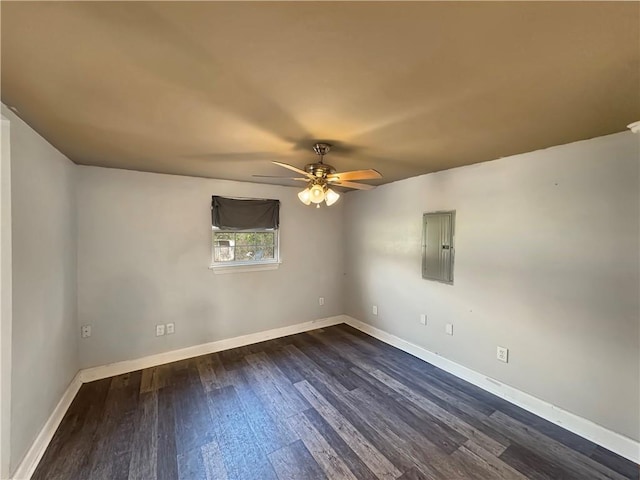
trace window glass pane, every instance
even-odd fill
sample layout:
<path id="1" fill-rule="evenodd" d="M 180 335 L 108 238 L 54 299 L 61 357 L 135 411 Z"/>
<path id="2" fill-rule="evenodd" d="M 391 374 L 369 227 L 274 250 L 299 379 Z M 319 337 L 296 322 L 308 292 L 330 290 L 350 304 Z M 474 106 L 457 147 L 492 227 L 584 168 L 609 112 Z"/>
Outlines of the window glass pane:
<path id="1" fill-rule="evenodd" d="M 251 232 L 213 231 L 213 263 L 227 263 L 270 262 L 277 261 L 278 257 L 276 231 L 255 231 Z"/>

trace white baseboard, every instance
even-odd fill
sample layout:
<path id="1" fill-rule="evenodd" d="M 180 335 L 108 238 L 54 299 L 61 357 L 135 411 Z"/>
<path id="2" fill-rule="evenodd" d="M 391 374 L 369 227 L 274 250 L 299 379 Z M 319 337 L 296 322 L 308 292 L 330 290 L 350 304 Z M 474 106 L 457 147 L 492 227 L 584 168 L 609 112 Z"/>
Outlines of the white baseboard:
<path id="1" fill-rule="evenodd" d="M 159 365 L 295 334 L 339 324 L 346 323 L 382 341 L 413 355 L 539 416 L 600 445 L 636 463 L 640 463 L 640 447 L 639 443 L 553 405 L 444 358 L 412 343 L 346 315 L 330 317 L 199 345 L 136 359 L 80 370 L 75 376 L 15 472 L 11 478 L 15 480 L 26 480 L 30 479 L 61 421 L 83 383 Z"/>
<path id="2" fill-rule="evenodd" d="M 83 383 L 101 379 L 159 365 L 238 347 L 330 326 L 345 323 L 347 317 L 340 315 L 287 326 L 194 346 L 149 356 L 133 360 L 120 362 L 81 370 L 75 376 L 27 453 L 11 478 L 13 480 L 26 480 L 30 479 L 64 416 Z"/>
<path id="3" fill-rule="evenodd" d="M 345 323 L 382 341 L 421 359 L 447 372 L 487 391 L 572 432 L 624 457 L 636 463 L 640 463 L 640 443 L 597 424 L 540 399 L 440 356 L 426 349 L 349 316 L 344 315 Z"/>
<path id="4" fill-rule="evenodd" d="M 71 381 L 60 400 L 56 406 L 11 478 L 14 480 L 26 480 L 30 479 L 47 448 L 53 436 L 67 411 L 76 395 L 82 385 L 79 372 L 78 372 Z"/>
<path id="5" fill-rule="evenodd" d="M 148 356 L 133 360 L 124 361 L 80 370 L 80 377 L 83 383 L 139 370 L 151 367 L 230 349 L 265 341 L 328 326 L 345 323 L 346 317 L 341 315 L 306 322 L 222 340 Z"/>

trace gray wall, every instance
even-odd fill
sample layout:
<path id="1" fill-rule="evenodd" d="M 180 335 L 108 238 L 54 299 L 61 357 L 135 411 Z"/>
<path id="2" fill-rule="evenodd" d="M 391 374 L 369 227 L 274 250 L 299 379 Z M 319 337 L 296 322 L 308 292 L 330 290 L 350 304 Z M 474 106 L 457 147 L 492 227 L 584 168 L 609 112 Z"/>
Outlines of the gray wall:
<path id="1" fill-rule="evenodd" d="M 639 223 L 639 169 L 640 159 L 639 136 L 622 133 L 392 183 L 370 192 L 349 193 L 345 203 L 346 313 L 429 350 L 636 440 L 640 440 L 640 392 Z M 421 279 L 421 221 L 424 211 L 456 210 L 455 284 L 451 286 Z M 510 348 L 509 364 L 496 361 L 496 345 Z M 454 336 L 445 335 L 444 324 L 454 323 Z M 428 326 L 419 324 L 420 313 L 428 314 Z M 379 316 L 372 316 L 372 304 L 379 305 Z"/>
<path id="2" fill-rule="evenodd" d="M 305 206 L 297 199 L 298 188 L 285 187 L 89 167 L 78 167 L 79 179 L 78 202 L 78 312 L 80 324 L 92 324 L 92 338 L 80 340 L 81 367 L 86 367 L 135 358 L 184 347 L 336 315 L 343 313 L 342 284 L 342 222 L 341 201 L 333 207 L 317 209 Z M 215 195 L 281 199 L 281 252 L 282 264 L 278 270 L 242 273 L 216 274 L 207 268 L 211 261 L 211 197 Z M 155 324 L 175 322 L 176 334 L 162 337 L 155 337 Z M 318 296 L 326 297 L 325 306 L 318 306 Z"/>
<path id="3" fill-rule="evenodd" d="M 12 323 L 11 448 L 10 463 L 12 471 L 16 468 L 60 399 L 78 369 L 76 298 L 76 215 L 75 166 L 3 105 L 2 112 L 11 122 L 12 263 Z"/>

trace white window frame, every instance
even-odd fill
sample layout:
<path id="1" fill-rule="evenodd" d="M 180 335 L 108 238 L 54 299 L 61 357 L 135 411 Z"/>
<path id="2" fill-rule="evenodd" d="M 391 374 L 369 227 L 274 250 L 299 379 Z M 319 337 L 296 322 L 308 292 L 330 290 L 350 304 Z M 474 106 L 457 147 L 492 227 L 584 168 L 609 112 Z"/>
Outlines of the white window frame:
<path id="1" fill-rule="evenodd" d="M 254 229 L 234 230 L 221 229 L 212 225 L 211 244 L 211 264 L 209 268 L 216 273 L 235 273 L 265 270 L 274 270 L 278 268 L 281 263 L 280 254 L 280 228 L 273 229 L 261 228 Z M 214 251 L 215 247 L 214 233 L 255 233 L 274 232 L 274 259 L 241 261 L 236 260 L 224 262 L 215 262 L 215 255 Z"/>

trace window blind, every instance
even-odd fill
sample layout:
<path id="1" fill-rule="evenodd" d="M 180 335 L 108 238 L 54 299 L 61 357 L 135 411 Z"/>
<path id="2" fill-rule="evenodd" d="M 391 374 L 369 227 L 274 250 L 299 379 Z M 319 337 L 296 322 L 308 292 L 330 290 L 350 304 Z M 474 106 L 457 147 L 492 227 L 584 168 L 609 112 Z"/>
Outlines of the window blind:
<path id="1" fill-rule="evenodd" d="M 217 196 L 212 196 L 212 225 L 221 229 L 237 230 L 258 229 L 277 229 L 279 226 L 279 213 L 280 201 L 269 199 L 236 199 Z"/>

